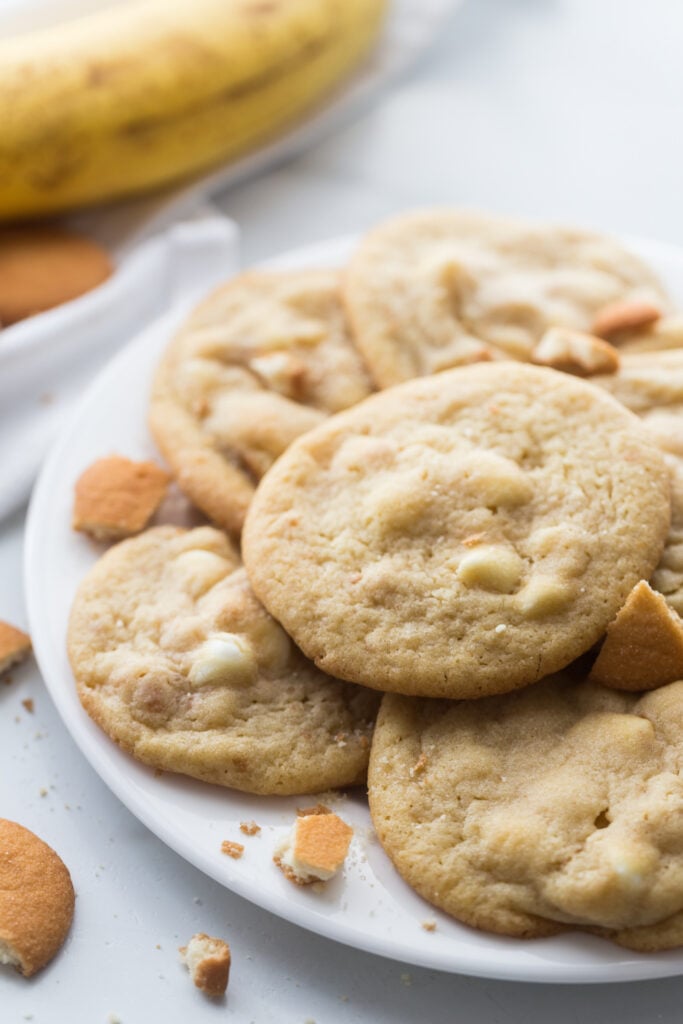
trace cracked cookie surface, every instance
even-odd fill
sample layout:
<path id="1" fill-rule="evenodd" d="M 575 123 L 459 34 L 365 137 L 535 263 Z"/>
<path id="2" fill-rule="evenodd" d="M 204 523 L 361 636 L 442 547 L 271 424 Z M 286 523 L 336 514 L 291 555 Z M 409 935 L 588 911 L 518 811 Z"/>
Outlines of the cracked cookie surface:
<path id="1" fill-rule="evenodd" d="M 683 783 L 681 779 L 683 726 L 683 682 L 676 682 L 645 695 L 619 693 L 562 673 L 516 694 L 472 702 L 425 701 L 386 694 L 379 714 L 369 772 L 370 807 L 377 836 L 402 876 L 427 900 L 469 925 L 504 934 L 534 938 L 574 927 L 596 932 L 632 949 L 657 950 L 683 944 Z"/>
<path id="2" fill-rule="evenodd" d="M 563 327 L 590 332 L 596 313 L 615 300 L 644 300 L 666 311 L 670 305 L 656 277 L 642 261 L 613 240 L 594 233 L 546 224 L 536 224 L 464 210 L 441 209 L 410 213 L 381 224 L 364 237 L 345 274 L 344 296 L 358 346 L 378 386 L 383 387 L 485 358 L 513 358 L 526 361 L 548 327 Z"/>
<path id="3" fill-rule="evenodd" d="M 363 364 L 350 339 L 346 318 L 340 303 L 337 272 L 313 270 L 284 273 L 248 273 L 237 277 L 211 295 L 194 311 L 165 353 L 155 376 L 149 415 L 151 431 L 183 490 L 216 524 L 237 535 L 258 480 L 291 441 L 332 414 L 355 404 L 371 392 L 371 384 Z"/>
<path id="4" fill-rule="evenodd" d="M 636 417 L 591 385 L 551 370 L 506 361 L 463 368 L 411 382 L 371 398 L 299 439 L 278 461 L 260 485 L 248 516 L 243 537 L 244 560 L 256 593 L 304 651 L 326 672 L 380 689 L 429 696 L 477 697 L 521 687 L 565 666 L 599 639 L 637 581 L 650 575 L 659 558 L 669 523 L 669 476 L 661 454 Z"/>
<path id="5" fill-rule="evenodd" d="M 306 660 L 254 596 L 235 550 L 222 533 L 208 526 L 189 531 L 160 526 L 112 548 L 97 563 L 80 586 L 70 617 L 68 647 L 81 701 L 92 718 L 123 748 L 148 765 L 249 792 L 268 794 L 303 793 L 364 782 L 371 732 L 378 701 L 376 693 L 327 677 Z"/>

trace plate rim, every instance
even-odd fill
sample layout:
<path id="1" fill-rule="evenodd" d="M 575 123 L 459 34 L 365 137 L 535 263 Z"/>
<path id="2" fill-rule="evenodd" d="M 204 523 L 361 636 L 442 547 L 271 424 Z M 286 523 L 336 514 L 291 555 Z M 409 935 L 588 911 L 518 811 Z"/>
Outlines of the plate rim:
<path id="1" fill-rule="evenodd" d="M 683 951 L 670 950 L 654 954 L 640 954 L 624 949 L 624 960 L 608 963 L 559 963 L 531 958 L 528 966 L 493 958 L 489 961 L 476 946 L 471 957 L 458 952 L 457 962 L 436 947 L 432 956 L 415 949 L 393 949 L 370 932 L 348 928 L 336 918 L 312 915 L 306 906 L 287 899 L 278 892 L 264 887 L 256 890 L 233 869 L 228 879 L 199 843 L 195 847 L 187 837 L 146 805 L 143 796 L 102 752 L 108 747 L 98 747 L 93 734 L 75 722 L 68 706 L 64 680 L 50 655 L 51 647 L 48 612 L 42 608 L 40 587 L 41 523 L 50 504 L 54 481 L 59 479 L 62 453 L 68 449 L 74 431 L 119 370 L 145 346 L 148 337 L 162 330 L 171 331 L 178 318 L 187 314 L 187 304 L 177 305 L 149 323 L 111 359 L 88 386 L 58 434 L 44 462 L 32 494 L 25 526 L 24 584 L 28 617 L 38 668 L 67 731 L 91 767 L 127 809 L 177 855 L 242 898 L 306 930 L 360 950 L 416 966 L 458 974 L 502 980 L 554 984 L 575 984 L 636 981 L 683 975 Z M 301 266 L 336 257 L 338 262 L 359 236 L 350 234 L 290 250 L 257 264 L 253 269 L 276 269 L 296 262 Z M 683 246 L 630 236 L 615 236 L 630 248 L 660 255 L 663 261 L 678 261 L 683 275 Z M 540 948 L 553 939 L 509 940 L 517 950 Z"/>

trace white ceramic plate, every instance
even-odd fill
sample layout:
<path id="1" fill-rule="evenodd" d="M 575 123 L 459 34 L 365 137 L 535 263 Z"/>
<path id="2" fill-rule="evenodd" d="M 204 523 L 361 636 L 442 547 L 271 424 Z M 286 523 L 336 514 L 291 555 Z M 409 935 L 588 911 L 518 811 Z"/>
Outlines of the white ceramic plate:
<path id="1" fill-rule="evenodd" d="M 683 951 L 639 956 L 601 940 L 577 933 L 536 941 L 511 940 L 475 932 L 434 911 L 400 879 L 373 836 L 366 804 L 360 793 L 332 803 L 356 830 L 346 872 L 320 893 L 292 886 L 270 861 L 277 837 L 290 827 L 296 806 L 307 802 L 305 798 L 261 799 L 167 774 L 160 777 L 119 750 L 89 719 L 79 704 L 65 649 L 65 635 L 69 608 L 78 583 L 102 551 L 100 547 L 70 529 L 73 484 L 85 467 L 97 458 L 114 451 L 139 459 L 156 455 L 145 424 L 148 387 L 156 361 L 183 313 L 177 308 L 153 324 L 117 356 L 86 393 L 73 418 L 60 435 L 42 471 L 31 505 L 26 538 L 26 589 L 32 637 L 40 668 L 67 728 L 95 770 L 133 814 L 181 856 L 244 898 L 312 931 L 371 952 L 416 964 L 453 972 L 524 981 L 565 982 L 623 981 L 683 974 Z M 638 241 L 630 244 L 657 268 L 677 300 L 683 305 L 683 249 Z M 289 254 L 268 264 L 285 268 L 342 264 L 354 240 L 344 239 Z M 237 862 L 219 853 L 223 838 L 242 840 L 247 850 Z M 238 823 L 253 818 L 264 828 L 258 837 L 242 837 Z M 437 922 L 436 930 L 428 933 L 420 925 L 429 918 Z"/>

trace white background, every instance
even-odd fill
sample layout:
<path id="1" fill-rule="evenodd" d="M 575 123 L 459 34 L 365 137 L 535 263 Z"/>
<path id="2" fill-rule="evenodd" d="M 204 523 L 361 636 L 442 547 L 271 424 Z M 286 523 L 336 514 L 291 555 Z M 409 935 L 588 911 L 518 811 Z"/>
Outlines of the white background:
<path id="1" fill-rule="evenodd" d="M 404 206 L 450 202 L 576 222 L 683 243 L 681 104 L 683 96 L 683 5 L 670 0 L 468 0 L 431 54 L 366 115 L 309 154 L 222 197 L 221 206 L 242 225 L 248 262 L 321 238 L 360 229 Z M 31 665 L 0 687 L 0 813 L 34 828 L 61 853 L 72 871 L 79 895 L 75 923 L 66 950 L 31 982 L 4 970 L 0 975 L 0 1021 L 5 1024 L 31 1019 L 42 1024 L 191 1022 L 228 1021 L 262 1024 L 349 1024 L 353 1022 L 455 1024 L 574 1024 L 680 1021 L 683 980 L 572 988 L 491 982 L 438 974 L 359 954 L 281 922 L 228 893 L 169 852 L 116 802 L 73 746 Z M 227 1002 L 212 1005 L 193 989 L 177 960 L 176 948 L 198 929 L 227 937 L 234 948 L 233 974 Z M 0 616 L 21 625 L 20 516 L 0 532 Z M 35 715 L 27 714 L 19 701 L 28 695 L 35 700 Z"/>

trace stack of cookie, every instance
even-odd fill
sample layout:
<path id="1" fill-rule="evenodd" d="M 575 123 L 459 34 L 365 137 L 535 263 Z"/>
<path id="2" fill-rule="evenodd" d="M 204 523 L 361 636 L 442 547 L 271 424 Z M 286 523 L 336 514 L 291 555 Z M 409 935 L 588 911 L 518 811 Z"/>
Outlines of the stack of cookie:
<path id="1" fill-rule="evenodd" d="M 657 949 L 683 944 L 683 788 L 679 776 L 683 725 L 683 493 L 678 426 L 683 393 L 683 331 L 651 270 L 611 241 L 582 232 L 531 226 L 478 215 L 442 211 L 396 219 L 367 236 L 345 273 L 249 274 L 235 280 L 204 303 L 170 346 L 157 373 L 150 413 L 151 429 L 182 490 L 215 524 L 188 531 L 158 526 L 109 550 L 85 580 L 73 606 L 68 647 L 84 707 L 118 743 L 146 763 L 255 793 L 297 793 L 363 782 L 368 765 L 370 808 L 380 841 L 404 878 L 432 903 L 473 926 L 513 935 L 547 935 L 569 927 L 597 932 L 636 949 Z M 241 540 L 244 565 L 224 531 Z"/>

